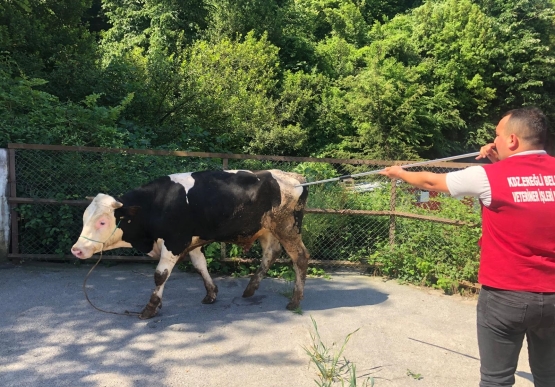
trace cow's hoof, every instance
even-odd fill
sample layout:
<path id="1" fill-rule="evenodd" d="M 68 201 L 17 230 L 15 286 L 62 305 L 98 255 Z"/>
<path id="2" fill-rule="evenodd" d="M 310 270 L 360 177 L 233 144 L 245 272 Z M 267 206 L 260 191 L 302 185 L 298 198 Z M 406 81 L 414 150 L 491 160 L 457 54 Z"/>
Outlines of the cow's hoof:
<path id="1" fill-rule="evenodd" d="M 292 311 L 298 309 L 300 304 L 299 302 L 294 302 L 292 301 L 288 303 L 286 307 L 287 309 Z"/>
<path id="2" fill-rule="evenodd" d="M 207 288 L 207 293 L 203 300 L 202 301 L 203 304 L 210 304 L 215 303 L 218 292 L 218 288 L 215 284 L 212 290 L 212 288 Z"/>
<path id="3" fill-rule="evenodd" d="M 203 304 L 211 304 L 215 302 L 216 300 L 216 295 L 209 295 L 207 294 L 202 301 Z"/>
<path id="4" fill-rule="evenodd" d="M 258 289 L 261 282 L 257 281 L 256 282 L 256 277 L 253 276 L 243 293 L 242 297 L 247 298 L 253 296 Z"/>
<path id="5" fill-rule="evenodd" d="M 243 293 L 242 297 L 246 298 L 250 297 L 254 295 L 256 289 L 248 287 L 247 287 Z"/>
<path id="6" fill-rule="evenodd" d="M 159 306 L 155 306 L 150 303 L 141 311 L 141 312 L 139 316 L 140 319 L 149 319 L 155 316 L 161 306 L 161 302 Z"/>

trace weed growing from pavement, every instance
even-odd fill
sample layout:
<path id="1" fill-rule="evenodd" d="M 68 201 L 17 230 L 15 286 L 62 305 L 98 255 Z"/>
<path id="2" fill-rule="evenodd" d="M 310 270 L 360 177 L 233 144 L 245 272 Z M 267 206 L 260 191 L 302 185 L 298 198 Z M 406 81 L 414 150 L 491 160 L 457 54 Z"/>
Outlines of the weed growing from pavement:
<path id="1" fill-rule="evenodd" d="M 335 350 L 335 342 L 329 347 L 324 344 L 321 339 L 316 322 L 311 315 L 312 324 L 313 322 L 314 331 L 310 333 L 312 344 L 308 347 L 302 347 L 310 358 L 310 362 L 314 364 L 318 370 L 318 379 L 314 380 L 318 387 L 330 387 L 337 385 L 352 387 L 357 387 L 356 365 L 346 359 L 343 355 L 347 344 L 353 334 L 357 332 L 360 328 L 348 334 L 339 350 Z M 374 379 L 368 376 L 362 383 L 361 387 L 370 387 L 374 386 Z"/>
<path id="2" fill-rule="evenodd" d="M 421 374 L 412 372 L 410 369 L 407 369 L 407 375 L 411 377 L 416 380 L 420 380 L 424 378 L 422 376 Z"/>

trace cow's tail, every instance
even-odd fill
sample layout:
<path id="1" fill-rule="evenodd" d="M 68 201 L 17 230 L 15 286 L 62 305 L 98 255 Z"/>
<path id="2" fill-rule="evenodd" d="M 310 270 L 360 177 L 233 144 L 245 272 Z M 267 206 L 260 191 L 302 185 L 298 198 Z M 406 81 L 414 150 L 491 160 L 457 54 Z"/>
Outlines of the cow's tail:
<path id="1" fill-rule="evenodd" d="M 302 223 L 304 215 L 304 211 L 306 206 L 308 195 L 308 186 L 302 186 L 303 190 L 296 203 L 293 213 L 295 221 L 295 225 L 299 234 L 302 232 Z M 306 178 L 302 175 L 296 173 L 292 173 L 293 177 L 301 184 L 306 183 Z"/>

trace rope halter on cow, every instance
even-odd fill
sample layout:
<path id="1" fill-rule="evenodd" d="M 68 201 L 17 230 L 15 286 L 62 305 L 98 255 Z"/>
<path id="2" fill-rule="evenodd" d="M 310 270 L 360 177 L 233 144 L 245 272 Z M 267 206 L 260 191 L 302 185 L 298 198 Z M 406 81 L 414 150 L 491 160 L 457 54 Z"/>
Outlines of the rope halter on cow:
<path id="1" fill-rule="evenodd" d="M 119 227 L 119 225 L 121 221 L 121 218 L 116 225 L 113 231 L 107 239 L 103 242 L 99 241 L 80 235 L 79 238 L 83 238 L 90 241 L 97 243 L 101 243 L 102 245 L 101 254 L 104 248 L 104 244 L 109 241 Z"/>
<path id="2" fill-rule="evenodd" d="M 109 241 L 119 227 L 121 220 L 121 218 L 116 225 L 113 231 L 107 239 L 103 242 L 99 241 L 80 235 L 80 237 L 93 242 L 103 244 L 101 249 L 99 258 L 93 267 L 89 271 L 86 276 L 83 283 L 83 289 L 86 299 L 91 306 L 95 309 L 101 312 L 118 315 L 136 316 L 140 316 L 140 312 L 131 312 L 126 310 L 125 313 L 120 313 L 108 311 L 99 308 L 92 303 L 89 298 L 87 293 L 86 286 L 87 281 L 89 277 L 92 272 L 100 262 L 103 256 L 104 244 Z"/>

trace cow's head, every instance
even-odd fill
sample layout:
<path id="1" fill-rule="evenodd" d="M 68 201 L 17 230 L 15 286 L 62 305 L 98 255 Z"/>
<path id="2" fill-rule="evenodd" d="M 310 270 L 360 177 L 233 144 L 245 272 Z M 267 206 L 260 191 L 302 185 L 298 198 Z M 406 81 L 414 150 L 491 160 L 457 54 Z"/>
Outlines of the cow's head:
<path id="1" fill-rule="evenodd" d="M 115 210 L 123 206 L 123 204 L 117 201 L 111 196 L 103 194 L 98 194 L 92 201 L 85 211 L 83 217 L 83 228 L 79 238 L 71 249 L 72 254 L 79 259 L 85 259 L 89 258 L 94 254 L 103 250 L 108 250 L 117 247 L 121 243 L 122 231 L 118 227 L 114 213 Z"/>

